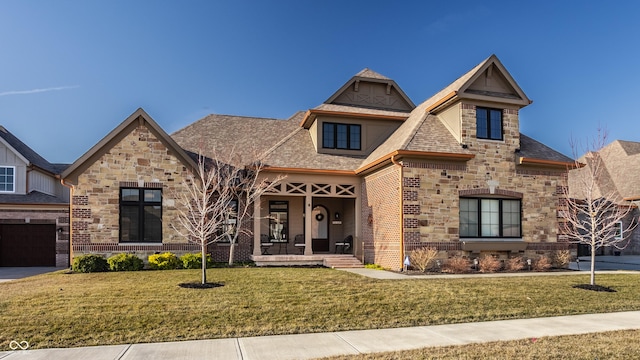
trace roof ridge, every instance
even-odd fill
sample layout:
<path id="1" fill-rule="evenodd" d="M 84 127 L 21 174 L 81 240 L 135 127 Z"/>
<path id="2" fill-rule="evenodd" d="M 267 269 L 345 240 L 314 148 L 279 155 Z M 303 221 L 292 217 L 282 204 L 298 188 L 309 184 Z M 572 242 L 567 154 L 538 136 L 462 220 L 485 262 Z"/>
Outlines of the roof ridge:
<path id="1" fill-rule="evenodd" d="M 277 142 L 270 148 L 265 151 L 261 154 L 260 154 L 259 158 L 262 159 L 266 158 L 268 155 L 272 153 L 279 147 L 291 138 L 300 131 L 305 129 L 301 127 L 297 127 L 297 128 Z"/>
<path id="2" fill-rule="evenodd" d="M 378 79 L 391 80 L 391 78 L 385 76 L 377 72 L 372 70 L 369 68 L 365 68 L 359 72 L 355 75 L 354 76 L 366 78 Z"/>

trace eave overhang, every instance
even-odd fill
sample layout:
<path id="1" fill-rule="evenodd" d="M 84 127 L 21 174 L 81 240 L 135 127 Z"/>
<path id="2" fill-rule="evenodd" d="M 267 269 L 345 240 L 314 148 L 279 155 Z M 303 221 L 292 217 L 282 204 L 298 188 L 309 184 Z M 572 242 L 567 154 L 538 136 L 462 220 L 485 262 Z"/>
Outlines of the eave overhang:
<path id="1" fill-rule="evenodd" d="M 434 103 L 425 110 L 426 113 L 436 114 L 453 104 L 459 101 L 465 100 L 482 101 L 513 105 L 521 108 L 531 104 L 532 100 L 525 100 L 513 98 L 492 96 L 486 95 L 468 93 L 464 93 L 457 91 L 452 91 Z"/>
<path id="2" fill-rule="evenodd" d="M 474 154 L 451 153 L 437 152 L 429 152 L 405 150 L 396 150 L 354 171 L 356 175 L 362 175 L 378 169 L 402 158 L 407 157 L 412 157 L 424 159 L 454 162 L 465 162 L 474 158 Z"/>
<path id="3" fill-rule="evenodd" d="M 266 173 L 279 173 L 304 174 L 327 175 L 346 175 L 351 176 L 356 175 L 355 171 L 349 170 L 341 170 L 321 169 L 301 168 L 279 167 L 274 167 L 266 166 L 260 171 Z"/>
<path id="4" fill-rule="evenodd" d="M 567 169 L 571 169 L 579 167 L 583 167 L 573 162 L 567 162 L 551 160 L 531 158 L 519 157 L 518 162 L 519 165 L 534 165 L 548 167 Z"/>
<path id="5" fill-rule="evenodd" d="M 409 116 L 409 112 L 405 115 L 397 115 L 399 116 L 377 114 L 357 113 L 344 112 L 324 110 L 310 109 L 306 113 L 303 119 L 300 124 L 300 126 L 306 129 L 310 127 L 316 119 L 318 115 L 353 118 L 368 119 L 386 120 L 401 121 L 405 121 Z"/>

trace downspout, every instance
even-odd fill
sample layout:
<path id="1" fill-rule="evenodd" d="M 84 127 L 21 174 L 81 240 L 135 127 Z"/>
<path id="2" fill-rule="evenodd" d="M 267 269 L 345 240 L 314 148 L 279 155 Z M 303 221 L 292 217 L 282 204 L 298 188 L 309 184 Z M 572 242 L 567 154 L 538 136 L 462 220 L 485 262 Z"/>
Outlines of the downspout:
<path id="1" fill-rule="evenodd" d="M 73 229 L 72 206 L 72 202 L 74 191 L 74 185 L 69 185 L 64 182 L 64 179 L 60 178 L 60 183 L 65 187 L 69 188 L 70 192 L 69 197 L 69 256 L 68 263 L 69 267 L 73 266 L 71 262 L 73 257 L 72 238 Z"/>
<path id="2" fill-rule="evenodd" d="M 404 240 L 404 224 L 403 201 L 403 194 L 404 188 L 403 184 L 404 182 L 403 165 L 395 159 L 396 154 L 391 156 L 391 162 L 395 165 L 399 166 L 399 177 L 400 189 L 399 193 L 400 215 L 400 249 L 401 253 L 400 260 L 400 264 L 399 268 L 403 270 L 404 264 L 405 251 Z"/>

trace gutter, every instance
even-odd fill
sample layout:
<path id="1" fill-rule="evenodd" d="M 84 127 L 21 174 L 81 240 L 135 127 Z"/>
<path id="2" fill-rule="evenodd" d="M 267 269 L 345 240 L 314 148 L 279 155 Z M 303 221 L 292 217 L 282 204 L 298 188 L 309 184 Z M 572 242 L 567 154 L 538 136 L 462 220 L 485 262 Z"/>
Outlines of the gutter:
<path id="1" fill-rule="evenodd" d="M 358 175 L 367 171 L 372 170 L 383 165 L 388 162 L 393 162 L 392 158 L 397 160 L 397 157 L 412 156 L 441 160 L 456 161 L 467 161 L 472 159 L 476 156 L 473 154 L 451 153 L 430 152 L 403 150 L 396 150 L 360 168 L 355 170 L 355 174 Z"/>
<path id="2" fill-rule="evenodd" d="M 71 269 L 72 264 L 73 254 L 72 242 L 73 226 L 72 205 L 75 187 L 71 184 L 66 184 L 63 178 L 59 177 L 61 185 L 65 187 L 69 188 L 70 192 L 69 197 L 69 253 L 68 264 Z"/>
<path id="3" fill-rule="evenodd" d="M 362 118 L 371 119 L 388 120 L 405 121 L 409 116 L 409 114 L 405 115 L 397 115 L 399 116 L 380 114 L 354 113 L 339 111 L 311 109 L 306 112 L 304 117 L 300 124 L 301 127 L 308 128 L 311 124 L 317 115 L 337 116 L 341 117 L 354 118 Z"/>
<path id="4" fill-rule="evenodd" d="M 524 165 L 540 165 L 553 167 L 574 168 L 579 167 L 583 167 L 573 162 L 565 162 L 561 161 L 547 160 L 531 158 L 520 157 L 517 164 Z"/>
<path id="5" fill-rule="evenodd" d="M 399 197 L 400 203 L 399 209 L 400 219 L 399 223 L 400 231 L 400 249 L 401 253 L 400 260 L 400 269 L 404 268 L 405 249 L 404 236 L 404 225 L 403 202 L 403 190 L 404 192 L 403 180 L 404 176 L 403 171 L 403 165 L 396 160 L 397 155 L 393 154 L 390 159 L 393 164 L 399 166 L 399 182 L 400 186 Z"/>

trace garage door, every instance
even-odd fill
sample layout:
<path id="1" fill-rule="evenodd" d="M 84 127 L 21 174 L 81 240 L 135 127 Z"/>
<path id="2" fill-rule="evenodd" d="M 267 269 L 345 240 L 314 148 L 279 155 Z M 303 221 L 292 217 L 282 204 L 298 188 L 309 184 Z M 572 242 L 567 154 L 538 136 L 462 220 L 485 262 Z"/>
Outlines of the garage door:
<path id="1" fill-rule="evenodd" d="M 0 266 L 55 266 L 56 237 L 54 224 L 2 224 L 0 227 Z"/>

